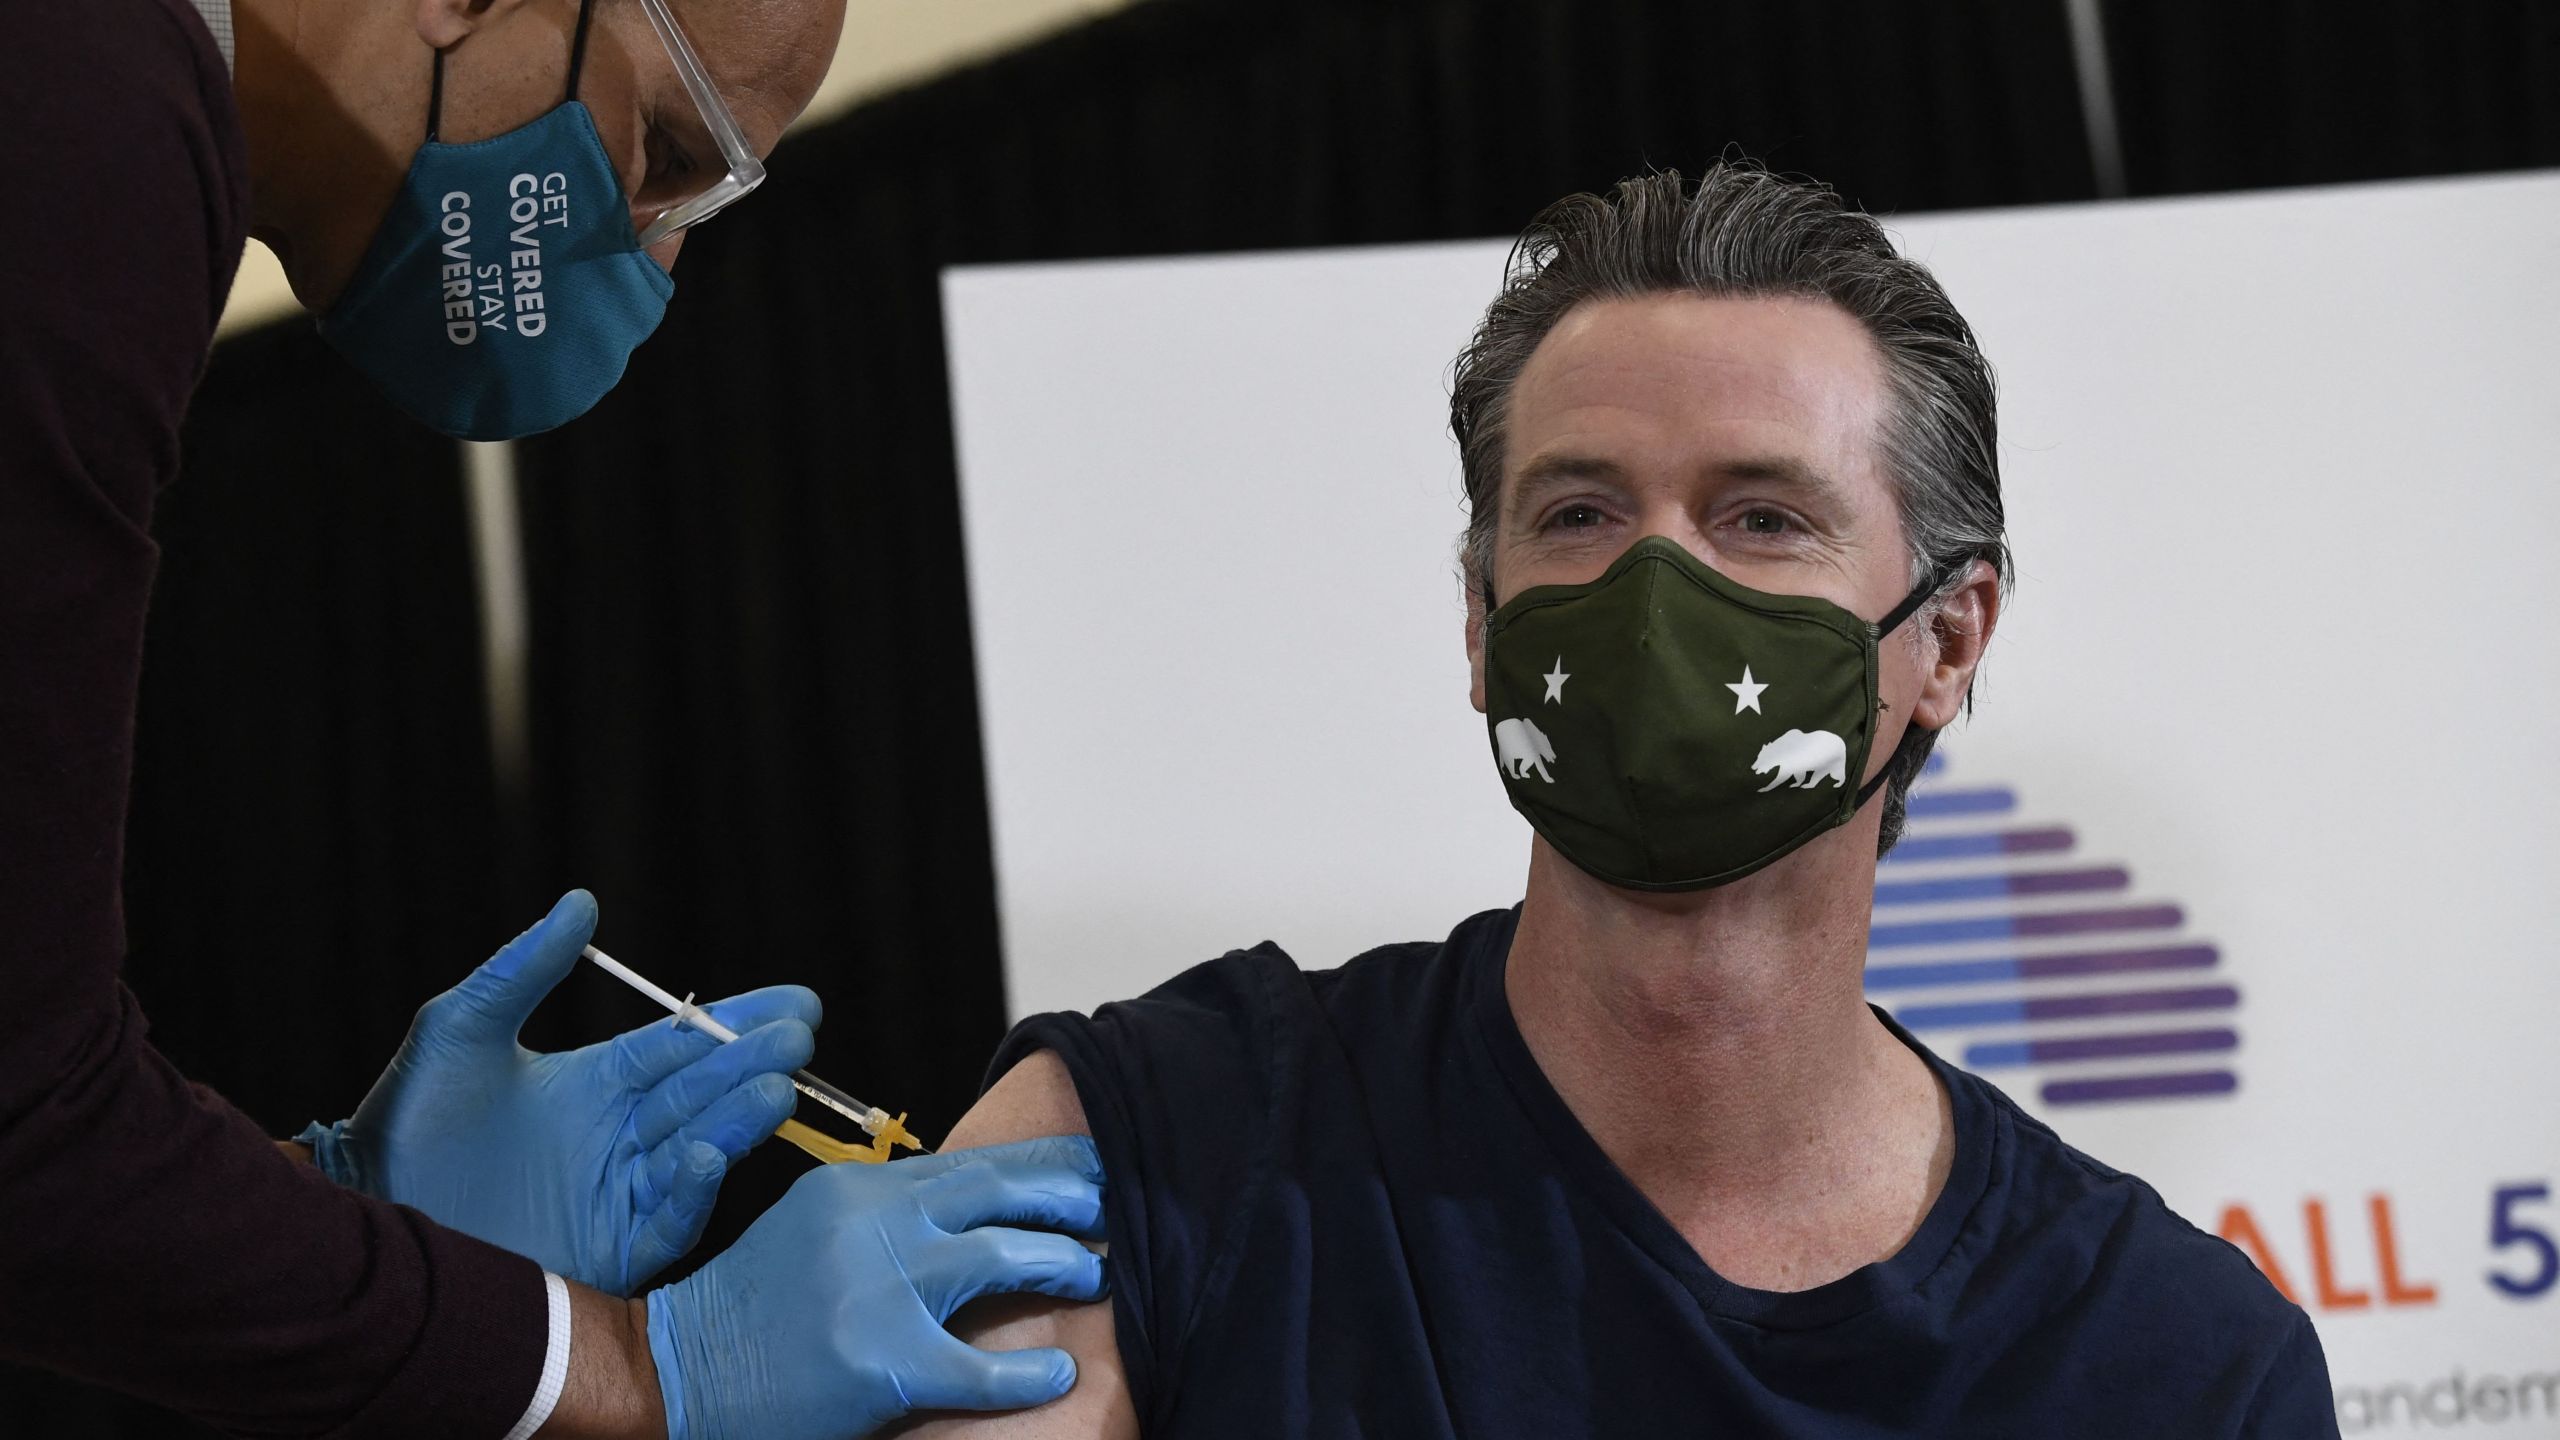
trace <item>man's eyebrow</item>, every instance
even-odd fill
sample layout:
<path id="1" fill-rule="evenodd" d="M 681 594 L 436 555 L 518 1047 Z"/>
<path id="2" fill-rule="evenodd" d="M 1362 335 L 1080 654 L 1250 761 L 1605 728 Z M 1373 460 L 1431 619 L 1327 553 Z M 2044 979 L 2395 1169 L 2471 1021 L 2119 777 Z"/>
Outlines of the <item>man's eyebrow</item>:
<path id="1" fill-rule="evenodd" d="M 1614 462 L 1601 458 L 1566 453 L 1539 456 L 1524 467 L 1512 488 L 1513 505 L 1524 508 L 1533 500 L 1547 492 L 1594 481 L 1617 483 L 1623 481 L 1623 472 Z"/>
<path id="2" fill-rule="evenodd" d="M 1845 502 L 1846 490 L 1816 466 L 1788 455 L 1742 457 L 1710 464 L 1708 473 L 1730 480 L 1756 480 L 1799 490 L 1811 501 L 1837 505 Z M 1545 492 L 1588 482 L 1623 483 L 1624 473 L 1616 463 L 1603 458 L 1566 453 L 1538 457 L 1524 467 L 1513 488 L 1512 501 L 1521 507 Z"/>
<path id="3" fill-rule="evenodd" d="M 1763 481 L 1803 491 L 1811 500 L 1837 505 L 1845 503 L 1846 490 L 1821 470 L 1806 462 L 1788 456 L 1763 456 L 1719 462 L 1710 467 L 1710 472 L 1729 479 Z"/>

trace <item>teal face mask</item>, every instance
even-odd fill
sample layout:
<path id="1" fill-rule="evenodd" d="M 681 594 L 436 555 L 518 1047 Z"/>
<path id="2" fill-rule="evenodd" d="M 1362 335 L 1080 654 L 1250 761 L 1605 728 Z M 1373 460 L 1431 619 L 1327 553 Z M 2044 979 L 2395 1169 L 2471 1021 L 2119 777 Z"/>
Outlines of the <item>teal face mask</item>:
<path id="1" fill-rule="evenodd" d="M 1882 620 L 1871 623 L 1824 599 L 1756 591 L 1724 577 L 1669 539 L 1639 539 L 1591 584 L 1533 586 L 1492 612 L 1485 623 L 1486 717 L 1497 762 L 1512 803 L 1557 852 L 1600 880 L 1639 890 L 1672 891 L 1712 887 L 1750 875 L 1847 820 L 1880 788 L 1887 770 L 1863 784 L 1878 716 L 1878 641 L 1916 611 L 1947 575 L 1923 583 Z"/>
<path id="2" fill-rule="evenodd" d="M 638 246 L 625 193 L 586 107 L 576 97 L 592 0 L 581 4 L 565 101 L 541 117 L 503 135 L 465 145 L 438 142 L 443 55 L 437 52 L 427 138 L 348 289 L 320 325 L 321 334 L 409 415 L 441 433 L 474 441 L 510 439 L 549 430 L 583 414 L 620 380 L 630 353 L 656 329 L 673 290 L 672 278 Z"/>

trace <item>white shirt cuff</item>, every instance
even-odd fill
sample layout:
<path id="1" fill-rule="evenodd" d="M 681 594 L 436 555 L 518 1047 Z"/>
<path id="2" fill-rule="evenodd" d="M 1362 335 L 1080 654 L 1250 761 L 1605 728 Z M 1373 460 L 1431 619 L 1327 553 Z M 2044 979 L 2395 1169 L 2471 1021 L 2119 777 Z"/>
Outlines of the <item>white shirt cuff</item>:
<path id="1" fill-rule="evenodd" d="M 563 1393 L 571 1350 L 571 1309 L 565 1281 L 559 1275 L 544 1272 L 548 1315 L 548 1336 L 545 1357 L 537 1389 L 526 1410 L 503 1440 L 529 1440 L 548 1420 Z"/>

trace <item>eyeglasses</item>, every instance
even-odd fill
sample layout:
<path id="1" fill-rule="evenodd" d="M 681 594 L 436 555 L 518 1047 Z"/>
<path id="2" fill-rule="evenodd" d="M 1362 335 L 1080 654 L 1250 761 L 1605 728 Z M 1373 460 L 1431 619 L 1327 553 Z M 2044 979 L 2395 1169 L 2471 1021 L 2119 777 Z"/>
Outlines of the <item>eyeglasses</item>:
<path id="1" fill-rule="evenodd" d="M 647 249 L 707 219 L 754 190 L 765 178 L 764 167 L 751 148 L 694 50 L 684 36 L 666 0 L 640 0 L 727 165 L 727 173 L 702 192 L 659 213 L 640 234 L 637 244 Z"/>

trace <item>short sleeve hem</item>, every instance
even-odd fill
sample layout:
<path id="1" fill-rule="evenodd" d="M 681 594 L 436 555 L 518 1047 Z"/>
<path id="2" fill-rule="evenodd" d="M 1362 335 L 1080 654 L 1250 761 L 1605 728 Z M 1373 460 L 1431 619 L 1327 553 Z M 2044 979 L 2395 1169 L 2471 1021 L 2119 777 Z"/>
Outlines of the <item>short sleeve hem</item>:
<path id="1" fill-rule="evenodd" d="M 1146 1169 L 1134 1126 L 1089 1018 L 1072 1013 L 1056 1012 L 1029 1017 L 1010 1031 L 989 1064 L 981 1094 L 1032 1053 L 1047 1050 L 1059 1055 L 1075 1085 L 1104 1173 L 1104 1229 L 1109 1249 L 1105 1263 L 1122 1366 L 1137 1414 L 1150 1415 L 1157 1373 L 1154 1341 L 1146 1317 L 1151 1292 L 1146 1241 Z"/>
<path id="2" fill-rule="evenodd" d="M 1102 1006 L 1090 1017 L 1059 1011 L 1027 1018 L 1000 1045 L 986 1077 L 989 1087 L 1029 1054 L 1045 1049 L 1059 1055 L 1076 1087 L 1104 1173 L 1106 1263 L 1123 1365 L 1142 1426 L 1175 1405 L 1188 1345 L 1219 1316 L 1272 1173 L 1280 1106 L 1298 1083 L 1298 1055 L 1278 1038 L 1299 967 L 1267 942 L 1193 967 L 1143 996 Z"/>

